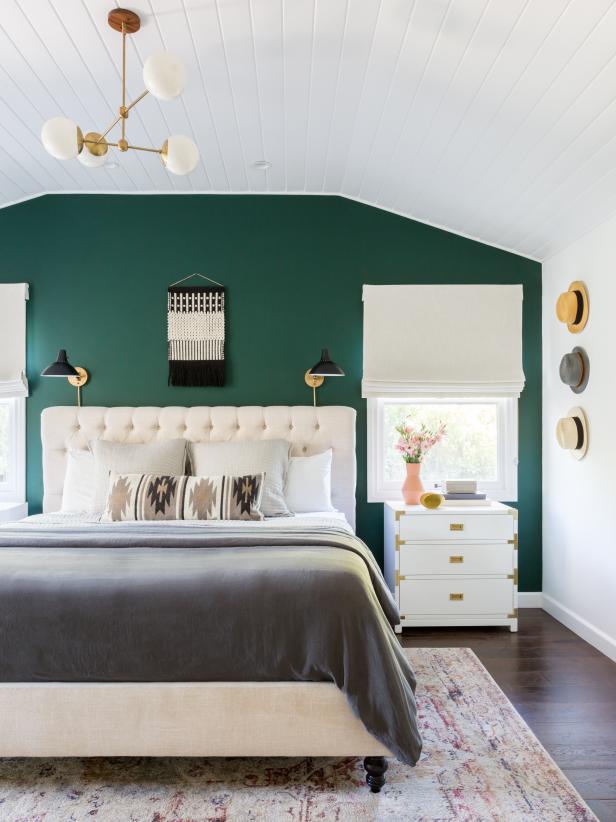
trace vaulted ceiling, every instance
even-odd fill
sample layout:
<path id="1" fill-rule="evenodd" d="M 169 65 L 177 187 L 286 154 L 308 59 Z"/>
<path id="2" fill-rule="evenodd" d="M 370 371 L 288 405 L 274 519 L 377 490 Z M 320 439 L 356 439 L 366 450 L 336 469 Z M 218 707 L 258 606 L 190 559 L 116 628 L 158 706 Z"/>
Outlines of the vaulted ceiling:
<path id="1" fill-rule="evenodd" d="M 117 167 L 88 170 L 75 160 L 64 164 L 47 155 L 39 139 L 44 120 L 61 113 L 76 121 L 84 131 L 104 129 L 114 117 L 119 100 L 120 37 L 106 25 L 110 0 L 2 0 L 0 11 L 0 205 L 40 193 L 61 191 L 154 192 L 283 192 L 338 193 L 543 260 L 608 217 L 616 208 L 616 3 L 612 0 L 139 0 L 125 5 L 142 15 L 142 29 L 128 42 L 128 99 L 142 92 L 141 64 L 151 53 L 165 49 L 177 54 L 187 65 L 189 81 L 182 98 L 163 104 L 148 96 L 128 118 L 129 135 L 135 144 L 160 146 L 170 133 L 191 135 L 201 150 L 201 163 L 188 178 L 167 174 L 155 155 L 113 153 Z M 266 171 L 252 165 L 262 159 L 272 164 Z"/>

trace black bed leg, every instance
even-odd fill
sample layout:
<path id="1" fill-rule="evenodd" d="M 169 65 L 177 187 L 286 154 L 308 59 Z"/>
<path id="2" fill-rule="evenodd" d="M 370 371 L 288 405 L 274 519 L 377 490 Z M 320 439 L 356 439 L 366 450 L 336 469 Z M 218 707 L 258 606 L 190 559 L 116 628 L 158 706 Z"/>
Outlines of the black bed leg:
<path id="1" fill-rule="evenodd" d="M 388 767 L 388 763 L 386 758 L 382 756 L 369 756 L 364 759 L 364 767 L 366 771 L 366 781 L 372 793 L 378 793 L 385 784 L 386 780 L 385 774 Z"/>

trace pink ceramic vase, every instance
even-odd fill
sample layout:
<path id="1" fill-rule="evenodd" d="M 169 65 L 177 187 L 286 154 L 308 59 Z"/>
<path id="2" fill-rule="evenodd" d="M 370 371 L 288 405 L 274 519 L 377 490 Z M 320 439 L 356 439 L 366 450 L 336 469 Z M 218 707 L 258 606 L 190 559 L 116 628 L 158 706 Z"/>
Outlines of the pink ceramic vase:
<path id="1" fill-rule="evenodd" d="M 405 463 L 407 475 L 402 487 L 402 494 L 405 504 L 410 505 L 418 505 L 422 494 L 425 490 L 420 477 L 420 473 L 421 463 Z"/>

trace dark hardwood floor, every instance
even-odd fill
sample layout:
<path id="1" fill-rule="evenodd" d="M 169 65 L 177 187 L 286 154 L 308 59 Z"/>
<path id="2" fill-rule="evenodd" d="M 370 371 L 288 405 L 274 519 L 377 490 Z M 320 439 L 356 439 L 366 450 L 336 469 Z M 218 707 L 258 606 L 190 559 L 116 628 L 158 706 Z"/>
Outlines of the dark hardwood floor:
<path id="1" fill-rule="evenodd" d="M 500 628 L 441 628 L 405 629 L 401 637 L 402 645 L 408 647 L 471 647 L 550 754 L 602 822 L 616 822 L 616 664 L 544 612 L 537 609 L 521 609 L 518 634 Z"/>

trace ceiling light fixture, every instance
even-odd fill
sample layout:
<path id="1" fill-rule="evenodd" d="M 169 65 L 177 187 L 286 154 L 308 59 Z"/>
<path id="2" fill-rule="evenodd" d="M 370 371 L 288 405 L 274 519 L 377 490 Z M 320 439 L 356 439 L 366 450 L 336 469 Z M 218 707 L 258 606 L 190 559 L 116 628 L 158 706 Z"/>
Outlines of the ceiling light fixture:
<path id="1" fill-rule="evenodd" d="M 133 150 L 159 154 L 166 169 L 177 175 L 187 175 L 194 170 L 199 160 L 198 148 L 190 138 L 182 135 L 169 136 L 161 148 L 150 148 L 129 144 L 126 135 L 126 121 L 131 110 L 149 93 L 160 100 L 170 100 L 182 94 L 186 80 L 186 72 L 181 62 L 171 54 L 164 52 L 152 55 L 145 62 L 142 74 L 146 90 L 130 103 L 126 104 L 126 36 L 137 32 L 140 27 L 140 16 L 132 11 L 116 8 L 108 13 L 109 26 L 122 34 L 122 64 L 121 103 L 118 116 L 103 133 L 91 131 L 84 135 L 81 129 L 69 118 L 61 116 L 52 118 L 43 125 L 41 136 L 44 148 L 54 157 L 61 160 L 68 160 L 77 157 L 82 164 L 89 168 L 106 166 L 106 157 L 109 147 L 115 147 L 122 152 Z M 117 142 L 109 142 L 106 137 L 119 122 L 121 129 L 121 135 Z"/>

